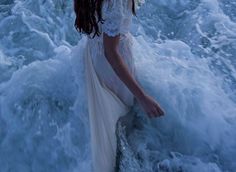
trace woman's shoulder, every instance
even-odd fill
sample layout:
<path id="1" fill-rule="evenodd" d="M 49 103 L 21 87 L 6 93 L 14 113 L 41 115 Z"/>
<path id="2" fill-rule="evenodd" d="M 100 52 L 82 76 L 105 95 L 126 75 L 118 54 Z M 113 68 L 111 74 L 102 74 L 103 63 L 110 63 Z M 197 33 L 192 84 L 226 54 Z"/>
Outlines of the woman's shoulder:
<path id="1" fill-rule="evenodd" d="M 133 1 L 131 0 L 105 0 L 102 17 L 103 17 L 104 21 L 101 27 L 103 32 L 110 36 L 114 36 L 120 34 L 124 34 L 128 32 L 129 32 L 131 20 L 132 18 L 132 9 L 130 9 L 127 6 L 128 1 Z M 129 13 L 128 9 L 129 10 L 131 11 Z"/>
<path id="2" fill-rule="evenodd" d="M 103 7 L 103 12 L 106 13 L 112 13 L 117 12 L 125 14 L 130 11 L 131 13 L 132 7 L 132 0 L 104 0 Z"/>

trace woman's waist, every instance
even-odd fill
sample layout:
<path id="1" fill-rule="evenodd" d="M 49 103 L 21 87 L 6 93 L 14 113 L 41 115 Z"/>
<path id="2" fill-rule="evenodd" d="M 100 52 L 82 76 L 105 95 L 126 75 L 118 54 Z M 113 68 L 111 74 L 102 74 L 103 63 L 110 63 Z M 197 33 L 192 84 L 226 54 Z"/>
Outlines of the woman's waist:
<path id="1" fill-rule="evenodd" d="M 119 33 L 120 35 L 120 37 L 128 37 L 132 35 L 130 32 L 131 31 L 124 31 Z M 101 30 L 101 34 L 98 36 L 96 36 L 93 38 L 92 34 L 93 36 L 93 33 L 91 33 L 91 36 L 87 35 L 89 39 L 90 37 L 90 39 L 98 38 L 96 39 L 103 37 L 103 33 Z"/>
<path id="2" fill-rule="evenodd" d="M 132 34 L 130 32 L 126 32 L 124 33 L 120 33 L 120 35 L 119 40 L 123 42 L 123 41 L 132 42 L 133 41 Z M 101 42 L 102 44 L 103 40 L 103 33 L 101 33 L 100 36 L 95 36 L 94 38 L 91 36 L 86 36 L 88 37 L 88 41 L 91 42 Z"/>

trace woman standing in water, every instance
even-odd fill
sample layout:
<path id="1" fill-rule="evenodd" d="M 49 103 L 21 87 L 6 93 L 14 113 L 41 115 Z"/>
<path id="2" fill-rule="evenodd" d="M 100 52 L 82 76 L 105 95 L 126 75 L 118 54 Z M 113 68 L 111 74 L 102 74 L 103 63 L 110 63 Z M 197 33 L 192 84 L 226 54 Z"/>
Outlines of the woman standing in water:
<path id="1" fill-rule="evenodd" d="M 91 133 L 92 166 L 93 172 L 111 172 L 115 171 L 116 161 L 117 142 L 115 133 L 117 120 L 128 113 L 135 102 L 138 102 L 149 117 L 156 117 L 164 115 L 164 112 L 156 101 L 144 91 L 135 79 L 135 69 L 132 52 L 132 37 L 129 31 L 133 14 L 135 14 L 135 0 L 74 0 L 74 10 L 76 15 L 75 26 L 78 31 L 86 34 L 88 37 L 84 54 L 85 70 L 87 90 L 89 117 Z"/>

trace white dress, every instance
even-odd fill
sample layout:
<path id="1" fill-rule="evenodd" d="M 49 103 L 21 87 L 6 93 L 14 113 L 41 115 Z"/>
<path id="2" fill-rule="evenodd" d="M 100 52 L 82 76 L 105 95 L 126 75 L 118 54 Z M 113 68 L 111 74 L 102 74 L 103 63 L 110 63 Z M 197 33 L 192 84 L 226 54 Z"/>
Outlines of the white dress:
<path id="1" fill-rule="evenodd" d="M 111 172 L 115 171 L 117 146 L 116 127 L 117 122 L 120 117 L 126 115 L 134 104 L 134 96 L 126 86 L 119 78 L 114 71 L 104 55 L 102 33 L 100 37 L 90 38 L 87 39 L 85 54 L 84 53 L 85 71 L 88 100 L 88 104 L 90 127 L 91 138 L 92 166 L 93 172 Z M 104 32 L 110 36 L 120 35 L 119 51 L 131 74 L 135 77 L 135 70 L 132 52 L 132 37 L 129 31 L 132 18 L 132 0 L 105 0 L 102 8 L 102 12 L 104 23 L 99 25 L 101 33 Z"/>

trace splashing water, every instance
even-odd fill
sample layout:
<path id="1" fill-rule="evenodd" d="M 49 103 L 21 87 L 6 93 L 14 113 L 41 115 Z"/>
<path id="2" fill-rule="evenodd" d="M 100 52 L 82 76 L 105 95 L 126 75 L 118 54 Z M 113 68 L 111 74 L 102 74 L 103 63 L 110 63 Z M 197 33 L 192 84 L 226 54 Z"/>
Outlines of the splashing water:
<path id="1" fill-rule="evenodd" d="M 236 171 L 236 98 L 236 10 L 236 2 L 228 0 L 148 0 L 138 9 L 138 17 L 133 19 L 132 32 L 134 39 L 134 55 L 138 79 L 147 92 L 154 96 L 166 111 L 166 117 L 157 119 L 149 119 L 139 107 L 134 107 L 137 114 L 133 123 L 133 128 L 128 137 L 124 137 L 124 131 L 120 127 L 119 134 L 122 152 L 121 171 L 128 172 L 209 172 Z M 0 145 L 0 172 L 74 172 L 78 171 L 85 172 L 91 171 L 90 141 L 88 115 L 86 104 L 86 97 L 84 91 L 83 68 L 80 57 L 86 40 L 74 30 L 73 26 L 74 18 L 71 1 L 52 0 L 48 1 L 42 0 L 2 0 L 0 4 Z"/>

